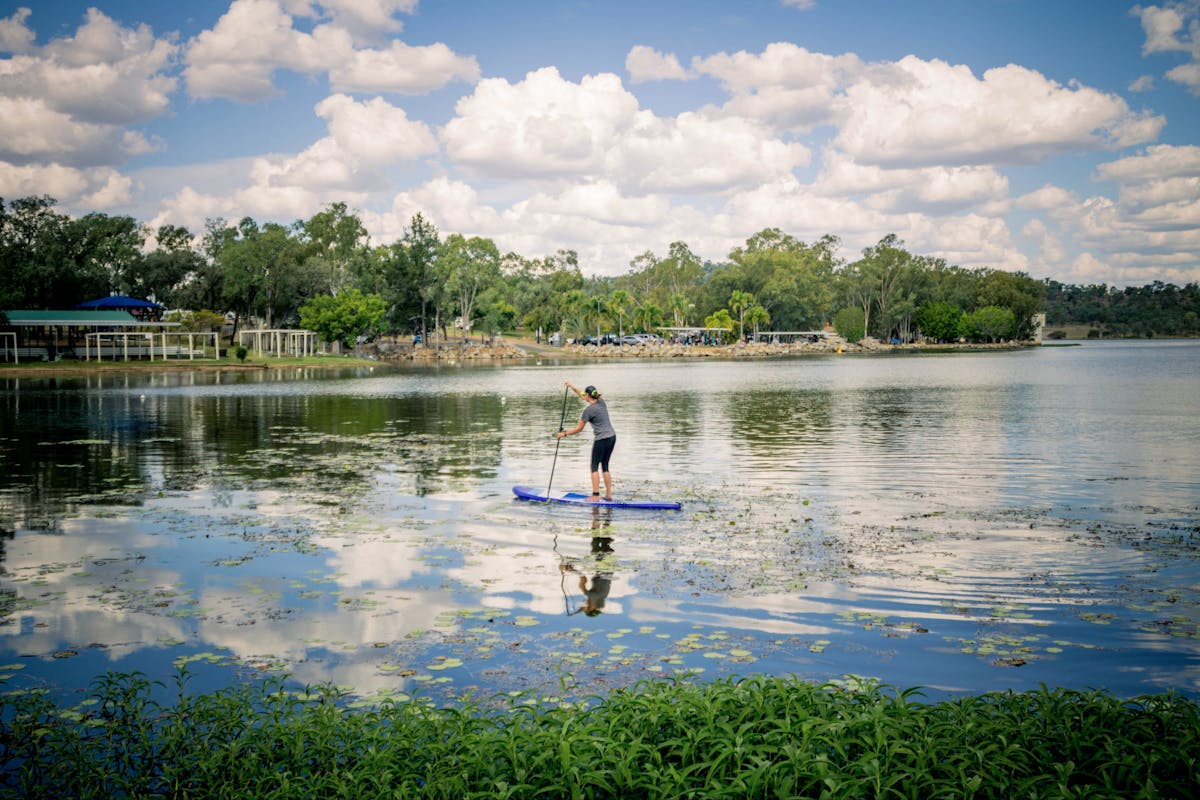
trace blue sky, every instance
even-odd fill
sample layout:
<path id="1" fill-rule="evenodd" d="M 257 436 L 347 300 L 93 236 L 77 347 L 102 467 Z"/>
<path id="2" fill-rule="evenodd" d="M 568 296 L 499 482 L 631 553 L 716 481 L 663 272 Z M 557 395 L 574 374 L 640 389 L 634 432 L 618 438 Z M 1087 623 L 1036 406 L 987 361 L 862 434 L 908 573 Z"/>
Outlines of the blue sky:
<path id="1" fill-rule="evenodd" d="M 491 237 L 501 249 L 532 258 L 574 249 L 585 274 L 622 274 L 646 250 L 663 257 L 673 241 L 684 241 L 701 257 L 719 261 L 756 231 L 773 226 L 808 242 L 833 233 L 849 261 L 890 232 L 912 251 L 963 266 L 1003 268 L 1068 282 L 1125 285 L 1200 281 L 1200 0 L 1158 2 L 982 0 L 747 0 L 743 2 L 535 2 L 380 0 L 232 0 L 173 3 L 0 2 L 0 198 L 49 193 L 70 213 L 130 214 L 150 226 L 180 224 L 199 234 L 209 218 L 295 221 L 342 200 L 364 220 L 376 245 L 394 241 L 418 211 L 443 232 Z"/>

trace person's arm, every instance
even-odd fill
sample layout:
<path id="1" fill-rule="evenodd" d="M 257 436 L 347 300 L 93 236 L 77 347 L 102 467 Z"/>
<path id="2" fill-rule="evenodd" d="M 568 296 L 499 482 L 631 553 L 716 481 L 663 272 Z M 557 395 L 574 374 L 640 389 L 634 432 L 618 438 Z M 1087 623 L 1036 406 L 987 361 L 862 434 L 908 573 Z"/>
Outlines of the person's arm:
<path id="1" fill-rule="evenodd" d="M 572 435 L 580 433 L 585 428 L 586 423 L 582 418 L 572 430 L 560 431 L 556 433 L 556 438 L 560 439 Z"/>
<path id="2" fill-rule="evenodd" d="M 572 391 L 579 397 L 582 399 L 584 398 L 584 394 L 581 390 L 574 386 L 569 382 L 565 382 L 565 386 Z"/>

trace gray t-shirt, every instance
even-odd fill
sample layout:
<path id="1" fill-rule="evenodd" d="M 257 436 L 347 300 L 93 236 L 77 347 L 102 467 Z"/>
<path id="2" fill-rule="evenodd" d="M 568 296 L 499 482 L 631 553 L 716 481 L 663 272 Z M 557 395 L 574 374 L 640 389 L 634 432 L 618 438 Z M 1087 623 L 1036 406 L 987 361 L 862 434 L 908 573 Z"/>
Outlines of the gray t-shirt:
<path id="1" fill-rule="evenodd" d="M 589 403 L 582 413 L 581 418 L 584 422 L 591 423 L 595 439 L 597 440 L 616 436 L 616 432 L 611 423 L 607 407 L 603 399 L 599 399 L 594 403 Z"/>

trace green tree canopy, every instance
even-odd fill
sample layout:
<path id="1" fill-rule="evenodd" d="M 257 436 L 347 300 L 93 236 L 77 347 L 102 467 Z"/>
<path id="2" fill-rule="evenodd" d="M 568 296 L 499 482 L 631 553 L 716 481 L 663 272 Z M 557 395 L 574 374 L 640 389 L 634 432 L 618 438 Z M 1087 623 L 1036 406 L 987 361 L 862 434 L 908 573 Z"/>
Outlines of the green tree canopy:
<path id="1" fill-rule="evenodd" d="M 917 323 L 922 333 L 926 339 L 936 342 L 946 342 L 955 340 L 959 335 L 959 326 L 962 313 L 959 308 L 947 302 L 939 301 L 928 304 L 922 308 L 917 317 Z"/>
<path id="2" fill-rule="evenodd" d="M 382 331 L 387 312 L 386 302 L 378 295 L 364 294 L 359 289 L 352 289 L 335 296 L 323 294 L 309 299 L 300 309 L 300 326 L 316 332 L 327 342 L 338 342 L 344 347 L 352 346 L 358 337 L 374 335 Z"/>
<path id="3" fill-rule="evenodd" d="M 976 341 L 996 342 L 1014 337 L 1017 327 L 1016 317 L 1011 309 L 999 306 L 987 306 L 963 315 L 960 321 L 960 334 L 969 340 Z"/>
<path id="4" fill-rule="evenodd" d="M 441 290 L 439 297 L 446 311 L 460 317 L 464 334 L 469 333 L 476 313 L 475 304 L 481 293 L 494 286 L 500 279 L 500 256 L 496 245 L 489 239 L 478 237 L 466 238 L 459 234 L 452 234 L 443 242 L 433 269 Z"/>

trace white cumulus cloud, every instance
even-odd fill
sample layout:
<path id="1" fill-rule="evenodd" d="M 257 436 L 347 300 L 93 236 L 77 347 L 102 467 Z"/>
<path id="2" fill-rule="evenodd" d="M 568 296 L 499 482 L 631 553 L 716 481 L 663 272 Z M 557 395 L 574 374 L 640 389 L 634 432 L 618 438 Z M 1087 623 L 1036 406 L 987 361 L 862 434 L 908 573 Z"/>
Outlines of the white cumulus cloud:
<path id="1" fill-rule="evenodd" d="M 633 83 L 663 80 L 682 80 L 689 76 L 674 54 L 664 54 L 648 46 L 638 45 L 632 48 L 626 56 L 625 67 Z"/>
<path id="2" fill-rule="evenodd" d="M 34 33 L 26 24 L 26 20 L 32 15 L 32 10 L 26 7 L 22 7 L 17 9 L 11 17 L 0 19 L 0 52 L 19 54 L 27 52 L 33 49 L 35 38 Z"/>
<path id="3" fill-rule="evenodd" d="M 832 55 L 817 53 L 787 42 L 769 44 L 762 53 L 721 53 L 693 60 L 692 69 L 698 74 L 714 77 L 731 96 L 724 108 L 729 113 L 759 119 L 784 128 L 806 129 L 833 121 L 839 112 L 838 99 L 846 87 L 867 69 L 866 65 L 854 54 Z"/>
<path id="4" fill-rule="evenodd" d="M 188 46 L 185 76 L 190 94 L 202 98 L 224 98 L 250 102 L 276 95 L 274 73 L 282 69 L 308 74 L 328 74 L 334 89 L 369 92 L 387 91 L 416 94 L 432 91 L 457 78 L 471 82 L 478 78 L 479 68 L 474 58 L 455 55 L 444 43 L 417 47 L 394 41 L 382 49 L 358 48 L 356 41 L 360 21 L 382 16 L 387 19 L 399 11 L 411 11 L 412 3 L 355 3 L 319 4 L 323 9 L 333 9 L 333 22 L 319 23 L 309 32 L 296 28 L 295 15 L 276 0 L 235 0 L 214 27 L 197 35 Z M 346 25 L 351 17 L 357 24 Z"/>
<path id="5" fill-rule="evenodd" d="M 500 78 L 481 81 L 473 94 L 459 101 L 456 116 L 442 129 L 442 139 L 450 159 L 478 174 L 500 177 L 534 177 L 608 181 L 631 193 L 720 191 L 774 177 L 808 163 L 811 155 L 805 146 L 776 139 L 752 120 L 691 112 L 665 119 L 639 108 L 638 102 L 612 73 L 584 77 L 578 84 L 564 79 L 552 67 L 531 72 L 516 85 Z"/>
<path id="6" fill-rule="evenodd" d="M 43 164 L 83 167 L 122 163 L 130 157 L 154 151 L 161 145 L 127 126 L 155 118 L 166 112 L 177 81 L 169 73 L 177 48 L 170 40 L 156 38 L 148 27 L 124 28 L 96 9 L 90 9 L 73 36 L 59 37 L 38 48 L 27 22 L 32 16 L 28 9 L 21 9 L 0 23 L 0 42 L 20 52 L 0 63 L 0 158 L 14 165 Z"/>
<path id="7" fill-rule="evenodd" d="M 1200 96 L 1200 3 L 1191 0 L 1183 2 L 1169 2 L 1161 6 L 1136 6 L 1130 11 L 1140 19 L 1145 35 L 1143 54 L 1181 52 L 1190 56 L 1190 61 L 1169 70 L 1166 74 L 1167 78 L 1183 85 L 1193 94 Z"/>
<path id="8" fill-rule="evenodd" d="M 1080 85 L 1067 87 L 1052 81 L 1035 71 L 1014 65 L 987 70 L 980 79 L 966 66 L 908 56 L 887 68 L 885 81 L 877 68 L 848 88 L 842 103 L 844 115 L 834 143 L 860 162 L 894 166 L 933 164 L 1036 163 L 1069 151 L 1123 147 L 1153 141 L 1165 123 L 1163 117 L 1131 111 L 1122 98 Z"/>

